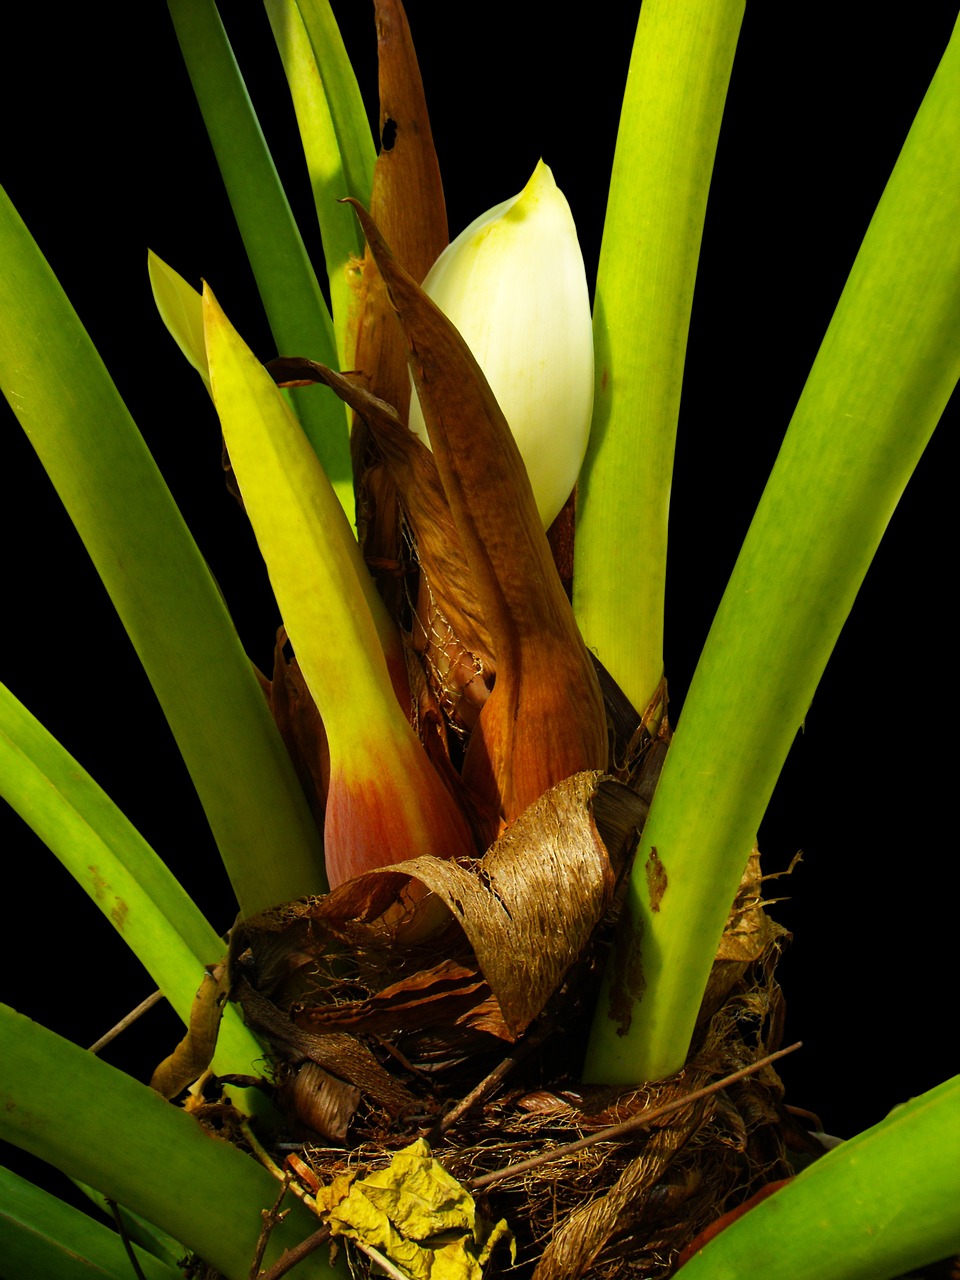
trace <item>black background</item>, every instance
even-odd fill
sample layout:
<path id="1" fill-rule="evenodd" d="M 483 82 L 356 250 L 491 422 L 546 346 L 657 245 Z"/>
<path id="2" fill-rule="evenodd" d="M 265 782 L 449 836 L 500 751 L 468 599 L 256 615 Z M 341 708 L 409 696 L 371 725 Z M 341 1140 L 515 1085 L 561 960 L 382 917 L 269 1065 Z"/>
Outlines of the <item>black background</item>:
<path id="1" fill-rule="evenodd" d="M 805 855 L 775 913 L 797 936 L 781 970 L 788 1001 L 787 1035 L 806 1044 L 783 1068 L 791 1102 L 820 1111 L 827 1129 L 847 1136 L 956 1070 L 947 1042 L 955 1011 L 954 848 L 948 826 L 947 729 L 955 707 L 947 669 L 948 434 L 958 421 L 956 397 L 894 517 L 792 753 L 760 837 L 767 871 L 782 869 L 799 848 Z M 748 6 L 721 136 L 695 301 L 673 489 L 666 650 L 675 719 L 738 547 L 857 247 L 956 17 L 956 5 L 925 2 L 894 23 L 887 5 Z M 268 666 L 277 618 L 257 551 L 222 481 L 216 420 L 198 381 L 163 330 L 151 303 L 144 259 L 149 245 L 195 284 L 208 278 L 227 312 L 264 359 L 275 354 L 164 5 L 67 7 L 40 31 L 24 11 L 7 14 L 9 66 L 22 57 L 22 76 L 4 76 L 2 179 L 101 351 L 226 594 L 252 658 Z M 5 542 L 0 675 L 94 775 L 168 861 L 219 928 L 230 924 L 230 900 L 197 802 L 146 681 L 79 542 L 21 431 L 4 406 L 0 514 Z M 521 187 L 542 153 L 572 204 L 593 279 L 618 113 L 635 23 L 634 5 L 596 2 L 567 23 L 552 4 L 449 6 L 409 0 L 447 193 L 451 232 Z M 0 998 L 86 1045 L 149 990 L 149 980 L 60 866 L 22 827 L 3 818 L 7 947 Z M 262 8 L 248 1 L 224 6 L 224 16 L 311 249 L 321 262 L 291 110 Z M 335 2 L 369 102 L 375 103 L 375 42 L 371 4 Z M 141 1073 L 160 1036 L 164 1053 L 178 1033 L 173 1017 L 156 1011 L 108 1057 Z"/>

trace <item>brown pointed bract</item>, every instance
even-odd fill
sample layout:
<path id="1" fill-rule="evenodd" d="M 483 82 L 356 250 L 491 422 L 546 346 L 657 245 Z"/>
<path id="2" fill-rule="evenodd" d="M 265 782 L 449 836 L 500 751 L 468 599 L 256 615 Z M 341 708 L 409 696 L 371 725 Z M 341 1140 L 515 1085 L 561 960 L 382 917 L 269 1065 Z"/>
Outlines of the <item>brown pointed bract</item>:
<path id="1" fill-rule="evenodd" d="M 579 771 L 607 767 L 607 732 L 599 683 L 554 565 L 522 460 L 509 428 L 483 374 L 459 333 L 399 264 L 369 214 L 352 201 L 407 338 L 411 368 L 430 437 L 436 464 L 491 638 L 497 665 L 497 679 L 470 739 L 464 763 L 464 781 L 489 823 L 487 836 L 498 818 L 509 822 L 558 781 Z"/>
<path id="2" fill-rule="evenodd" d="M 374 171 L 371 210 L 407 271 L 420 282 L 448 242 L 447 220 L 441 180 L 419 68 L 406 16 L 399 0 L 375 0 L 378 41 L 381 148 Z M 400 597 L 396 572 L 402 558 L 399 509 L 393 480 L 362 417 L 354 420 L 351 443 L 357 490 L 358 530 L 361 546 L 393 615 L 397 614 Z M 355 347 L 350 362 L 364 377 L 369 391 L 395 408 L 405 424 L 410 394 L 405 341 L 396 324 L 379 272 L 368 248 L 360 267 L 356 305 Z"/>
<path id="3" fill-rule="evenodd" d="M 472 730 L 497 670 L 492 645 L 478 602 L 470 571 L 431 451 L 402 423 L 393 407 L 370 394 L 356 375 L 341 375 L 320 364 L 301 358 L 278 358 L 268 365 L 273 375 L 283 386 L 318 381 L 329 387 L 354 410 L 372 434 L 383 465 L 397 494 L 415 548 L 415 563 L 407 567 L 420 571 L 411 624 L 411 645 L 423 660 L 431 689 L 445 716 L 460 730 Z"/>

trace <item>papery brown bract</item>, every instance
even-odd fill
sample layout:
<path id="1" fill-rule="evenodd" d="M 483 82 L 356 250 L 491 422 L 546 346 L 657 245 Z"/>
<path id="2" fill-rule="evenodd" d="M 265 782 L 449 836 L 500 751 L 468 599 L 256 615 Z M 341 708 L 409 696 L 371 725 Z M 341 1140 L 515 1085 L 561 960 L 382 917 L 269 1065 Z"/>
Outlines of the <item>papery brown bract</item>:
<path id="1" fill-rule="evenodd" d="M 371 208 L 407 270 L 421 281 L 449 240 L 441 179 L 418 64 L 405 12 L 397 0 L 375 0 L 378 41 L 381 149 L 374 170 Z M 404 604 L 404 585 L 399 575 L 404 558 L 400 511 L 394 482 L 363 419 L 357 417 L 351 433 L 360 545 L 391 611 L 396 617 Z M 369 391 L 392 406 L 405 424 L 410 393 L 405 344 L 374 259 L 367 249 L 357 271 L 352 322 L 352 353 L 348 349 L 347 364 L 360 372 Z"/>
<path id="2" fill-rule="evenodd" d="M 510 822 L 554 783 L 579 771 L 607 767 L 607 728 L 598 679 L 555 569 L 522 459 L 506 422 L 477 363 L 456 330 L 397 261 L 370 216 L 356 204 L 357 213 L 406 334 L 413 376 L 430 436 L 437 467 L 467 561 L 495 655 L 498 676 L 468 743 L 463 778 L 482 816 L 482 837 L 492 839 L 502 821 Z"/>
<path id="3" fill-rule="evenodd" d="M 422 658 L 422 675 L 428 682 L 433 703 L 420 709 L 421 737 L 424 719 L 437 707 L 458 730 L 472 729 L 495 678 L 496 666 L 491 639 L 480 606 L 469 565 L 432 454 L 402 422 L 394 408 L 367 391 L 359 375 L 342 375 L 316 362 L 299 358 L 283 358 L 271 361 L 269 369 L 282 385 L 303 385 L 316 380 L 330 388 L 353 409 L 374 439 L 382 466 L 397 494 L 414 547 L 418 580 L 416 602 L 410 621 L 410 645 Z"/>

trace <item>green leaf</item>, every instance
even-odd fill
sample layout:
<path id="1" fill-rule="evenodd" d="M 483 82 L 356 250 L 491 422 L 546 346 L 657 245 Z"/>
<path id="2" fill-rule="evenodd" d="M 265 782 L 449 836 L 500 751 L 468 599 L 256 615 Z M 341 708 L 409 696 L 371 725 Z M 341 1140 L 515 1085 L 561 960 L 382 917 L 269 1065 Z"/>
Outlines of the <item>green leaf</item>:
<path id="1" fill-rule="evenodd" d="M 677 1273 L 685 1280 L 884 1280 L 960 1252 L 960 1093 L 960 1075 L 896 1109 L 882 1122 L 823 1156 L 786 1185 L 721 1231 Z"/>
<path id="2" fill-rule="evenodd" d="M 332 321 L 244 83 L 214 0 L 167 0 L 178 39 L 278 349 L 281 354 L 304 356 L 335 366 L 336 358 Z M 353 520 L 354 504 L 348 435 L 343 412 L 333 397 L 295 393 L 291 395 L 305 432 L 320 459 L 349 518 Z"/>
<path id="3" fill-rule="evenodd" d="M 0 792 L 61 861 L 128 944 L 185 1024 L 205 967 L 221 959 L 226 947 L 166 866 L 98 785 L 4 686 L 0 685 Z M 262 1049 L 233 1006 L 228 1006 L 221 1024 L 215 1063 L 219 1073 L 254 1074 Z"/>
<path id="4" fill-rule="evenodd" d="M 324 839 L 328 873 L 332 886 L 364 869 L 420 854 L 464 855 L 474 850 L 465 820 L 429 760 L 406 715 L 409 698 L 404 667 L 397 671 L 397 631 L 377 623 L 386 614 L 327 480 L 272 379 L 239 337 L 208 290 L 204 299 L 207 350 L 215 402 L 246 509 L 266 563 L 278 604 L 305 680 L 323 720 L 330 751 L 330 777 L 325 816 Z M 395 689 L 406 701 L 402 710 Z"/>
<path id="5" fill-rule="evenodd" d="M 132 1270 L 130 1260 L 118 1233 L 8 1170 L 0 1166 L 0 1275 L 6 1280 L 20 1280 L 24 1277 L 40 1277 L 45 1280 L 131 1280 Z M 146 1280 L 177 1280 L 183 1273 L 134 1246 L 137 1261 Z"/>
<path id="6" fill-rule="evenodd" d="M 363 258 L 363 240 L 351 209 L 337 202 L 348 195 L 369 206 L 376 154 L 365 108 L 356 79 L 328 0 L 266 0 L 266 9 L 285 70 L 296 113 L 319 221 L 329 282 L 339 364 L 344 369 L 345 334 L 352 295 L 347 269 L 351 258 Z"/>
<path id="7" fill-rule="evenodd" d="M 5 302 L 0 319 L 0 383 L 88 550 L 154 688 L 195 785 L 245 915 L 322 887 L 320 841 L 293 769 L 217 587 L 131 417 L 69 301 L 5 194 L 0 192 L 0 264 Z"/>
<path id="8" fill-rule="evenodd" d="M 744 8 L 743 0 L 643 0 L 623 104 L 603 237 L 594 309 L 596 396 L 590 442 L 578 489 L 574 607 L 585 638 L 640 713 L 644 713 L 663 676 L 663 620 L 669 498 L 688 329 L 706 206 L 723 108 Z"/>
<path id="9" fill-rule="evenodd" d="M 262 1223 L 261 1212 L 275 1202 L 280 1184 L 255 1161 L 227 1143 L 210 1137 L 192 1118 L 128 1076 L 1 1004 L 0 1035 L 5 1048 L 0 1063 L 0 1137 L 37 1155 L 149 1220 L 197 1253 L 230 1280 L 246 1280 Z M 290 1215 L 272 1230 L 263 1266 L 271 1266 L 283 1251 L 316 1231 L 317 1221 L 296 1199 L 289 1201 Z M 298 1276 L 321 1278 L 336 1275 L 322 1248 L 299 1265 Z"/>
<path id="10" fill-rule="evenodd" d="M 960 376 L 960 48 L 959 26 L 936 73 L 874 215 L 802 395 L 704 647 L 660 781 L 635 862 L 630 892 L 605 979 L 586 1067 L 588 1079 L 625 1082 L 665 1076 L 681 1068 L 728 909 L 777 777 L 895 506 Z M 655 850 L 665 887 L 661 895 L 650 894 L 645 880 Z"/>
<path id="11" fill-rule="evenodd" d="M 155 302 L 162 321 L 189 363 L 201 377 L 209 392 L 209 380 L 203 332 L 201 294 L 153 252 L 148 249 L 148 272 Z"/>
<path id="12" fill-rule="evenodd" d="M 100 1192 L 84 1183 L 73 1180 L 75 1186 L 85 1195 L 101 1214 L 114 1221 L 119 1217 L 126 1237 L 149 1254 L 170 1266 L 175 1267 L 184 1254 L 184 1247 L 171 1236 L 143 1218 L 112 1202 Z"/>

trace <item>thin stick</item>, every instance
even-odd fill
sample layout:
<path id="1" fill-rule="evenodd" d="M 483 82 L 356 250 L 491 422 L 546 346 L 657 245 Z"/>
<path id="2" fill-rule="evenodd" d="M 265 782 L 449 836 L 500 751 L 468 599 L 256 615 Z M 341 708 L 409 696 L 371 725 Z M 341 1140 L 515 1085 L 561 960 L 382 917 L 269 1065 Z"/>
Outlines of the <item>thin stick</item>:
<path id="1" fill-rule="evenodd" d="M 410 1280 L 409 1275 L 400 1269 L 377 1249 L 359 1239 L 355 1239 L 354 1243 L 359 1249 L 380 1267 L 391 1280 Z"/>
<path id="2" fill-rule="evenodd" d="M 157 990 L 148 997 L 126 1015 L 113 1027 L 89 1047 L 89 1052 L 96 1054 L 123 1031 L 163 998 L 162 992 Z"/>
<path id="3" fill-rule="evenodd" d="M 132 1243 L 129 1238 L 119 1207 L 115 1200 L 105 1196 L 105 1201 L 109 1208 L 115 1221 L 118 1233 L 137 1280 L 145 1280 L 143 1272 L 135 1253 Z"/>
<path id="4" fill-rule="evenodd" d="M 261 1210 L 262 1223 L 250 1268 L 248 1274 L 247 1280 L 258 1280 L 260 1273 L 260 1265 L 264 1256 L 270 1236 L 275 1226 L 288 1215 L 289 1210 L 281 1211 L 280 1207 L 288 1189 L 285 1179 L 284 1184 L 271 1208 Z"/>
<path id="5" fill-rule="evenodd" d="M 468 1181 L 465 1185 L 471 1192 L 561 1158 L 594 1144 L 615 1139 L 636 1129 L 646 1127 L 657 1120 L 692 1103 L 719 1091 L 755 1073 L 764 1067 L 800 1048 L 802 1043 L 798 1041 L 749 1065 L 713 1083 L 657 1108 L 639 1114 L 624 1122 L 605 1128 L 578 1140 Z"/>
<path id="6" fill-rule="evenodd" d="M 478 1102 L 487 1097 L 502 1081 L 516 1065 L 544 1040 L 553 1028 L 545 1025 L 535 1031 L 513 1049 L 512 1053 L 507 1056 L 472 1090 L 444 1115 L 436 1128 L 439 1136 L 444 1134 Z M 427 1141 L 435 1137 L 432 1132 Z"/>
<path id="7" fill-rule="evenodd" d="M 331 1237 L 331 1228 L 325 1224 L 295 1247 L 284 1251 L 279 1260 L 266 1273 L 261 1273 L 259 1280 L 280 1280 L 295 1266 Z"/>

